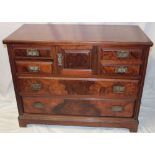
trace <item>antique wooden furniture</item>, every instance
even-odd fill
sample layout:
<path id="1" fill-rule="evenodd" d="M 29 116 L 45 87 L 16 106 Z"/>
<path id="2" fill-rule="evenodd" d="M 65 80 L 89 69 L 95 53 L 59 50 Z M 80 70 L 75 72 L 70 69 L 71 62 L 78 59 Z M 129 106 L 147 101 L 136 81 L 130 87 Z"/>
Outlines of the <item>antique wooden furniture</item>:
<path id="1" fill-rule="evenodd" d="M 24 128 L 28 124 L 50 124 L 69 125 L 111 127 L 127 128 L 132 132 L 136 132 L 138 127 L 138 116 L 146 70 L 150 46 L 154 45 L 138 26 L 82 25 L 60 25 L 56 24 L 50 25 L 39 25 L 31 24 L 29 25 L 24 25 L 4 40 L 3 43 L 7 44 L 14 85 L 19 113 L 19 125 Z"/>

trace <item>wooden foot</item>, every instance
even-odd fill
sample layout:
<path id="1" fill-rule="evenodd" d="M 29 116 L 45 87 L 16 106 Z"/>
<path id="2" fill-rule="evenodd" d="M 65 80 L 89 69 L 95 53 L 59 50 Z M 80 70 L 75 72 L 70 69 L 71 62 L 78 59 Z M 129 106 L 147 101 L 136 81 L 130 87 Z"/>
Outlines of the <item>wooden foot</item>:
<path id="1" fill-rule="evenodd" d="M 129 128 L 130 132 L 135 133 L 138 131 L 138 126 L 134 126 L 136 127 Z"/>
<path id="2" fill-rule="evenodd" d="M 22 127 L 27 127 L 27 123 L 23 121 L 19 120 L 19 126 Z"/>

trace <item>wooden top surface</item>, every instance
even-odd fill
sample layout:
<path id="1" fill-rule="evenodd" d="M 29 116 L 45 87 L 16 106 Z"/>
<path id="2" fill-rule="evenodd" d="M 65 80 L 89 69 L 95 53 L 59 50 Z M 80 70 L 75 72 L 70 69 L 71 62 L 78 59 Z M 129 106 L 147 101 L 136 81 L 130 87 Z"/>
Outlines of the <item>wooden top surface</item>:
<path id="1" fill-rule="evenodd" d="M 60 24 L 25 24 L 9 36 L 4 40 L 3 39 L 3 43 L 56 43 L 66 44 L 75 43 L 103 43 L 118 44 L 116 43 L 123 44 L 144 45 L 152 45 L 151 41 L 138 26 L 116 25 L 80 25 Z"/>

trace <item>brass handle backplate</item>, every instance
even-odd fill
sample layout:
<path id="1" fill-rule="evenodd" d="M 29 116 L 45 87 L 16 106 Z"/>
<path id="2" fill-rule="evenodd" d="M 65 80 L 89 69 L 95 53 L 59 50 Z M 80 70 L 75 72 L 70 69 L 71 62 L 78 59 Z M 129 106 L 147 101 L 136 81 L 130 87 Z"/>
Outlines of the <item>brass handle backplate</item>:
<path id="1" fill-rule="evenodd" d="M 114 112 L 120 112 L 124 110 L 123 106 L 112 106 L 111 110 Z"/>
<path id="2" fill-rule="evenodd" d="M 120 58 L 128 58 L 129 56 L 129 52 L 127 51 L 118 51 L 117 53 L 117 57 Z"/>
<path id="3" fill-rule="evenodd" d="M 123 93 L 125 90 L 125 86 L 118 85 L 114 85 L 116 86 L 113 86 L 113 92 L 116 93 Z"/>
<path id="4" fill-rule="evenodd" d="M 33 105 L 33 107 L 40 109 L 44 108 L 44 103 L 40 102 L 34 102 Z"/>
<path id="5" fill-rule="evenodd" d="M 57 55 L 58 59 L 58 65 L 61 66 L 62 66 L 62 61 L 63 57 L 62 53 L 58 53 Z"/>
<path id="6" fill-rule="evenodd" d="M 39 83 L 35 83 L 31 85 L 31 89 L 34 91 L 39 91 L 41 89 L 42 85 Z"/>
<path id="7" fill-rule="evenodd" d="M 38 66 L 28 66 L 28 71 L 31 72 L 39 72 L 40 71 L 40 67 Z"/>
<path id="8" fill-rule="evenodd" d="M 127 73 L 128 71 L 128 67 L 120 66 L 122 67 L 117 67 L 115 70 L 116 73 Z"/>
<path id="9" fill-rule="evenodd" d="M 34 56 L 38 57 L 39 55 L 39 51 L 36 49 L 27 49 L 27 56 L 29 56 L 36 57 Z"/>

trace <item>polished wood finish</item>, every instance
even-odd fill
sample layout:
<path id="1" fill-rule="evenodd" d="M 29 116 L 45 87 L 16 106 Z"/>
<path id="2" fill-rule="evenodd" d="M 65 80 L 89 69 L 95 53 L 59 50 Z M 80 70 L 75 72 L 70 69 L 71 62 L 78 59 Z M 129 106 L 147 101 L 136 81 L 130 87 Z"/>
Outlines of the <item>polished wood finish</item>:
<path id="1" fill-rule="evenodd" d="M 97 53 L 96 54 L 95 48 L 94 50 L 92 46 L 61 46 L 56 50 L 58 50 L 57 57 L 57 66 L 59 74 L 66 75 L 71 75 L 69 74 L 76 75 L 82 75 L 80 74 L 87 75 L 92 75 L 96 73 L 96 69 L 97 61 L 95 58 Z M 62 57 L 62 64 L 60 64 L 58 63 L 59 57 L 58 59 L 60 53 Z"/>
<path id="2" fill-rule="evenodd" d="M 142 59 L 142 51 L 138 49 L 122 49 L 124 48 L 120 49 L 122 48 L 115 49 L 117 48 L 113 49 L 107 49 L 101 48 L 100 50 L 101 56 L 101 60 L 114 60 L 112 61 L 116 60 L 121 61 L 125 60 L 127 64 L 129 60 L 130 62 L 133 61 L 133 62 L 138 60 L 141 59 Z M 120 53 L 129 53 L 125 56 L 124 54 L 124 57 L 119 56 Z"/>
<path id="3" fill-rule="evenodd" d="M 9 57 L 19 113 L 19 125 L 24 128 L 28 124 L 47 124 L 70 125 L 101 126 L 127 128 L 132 132 L 136 132 L 138 128 L 138 116 L 146 70 L 147 62 L 150 48 L 153 44 L 138 26 L 100 25 L 60 25 L 56 24 L 50 25 L 39 25 L 32 24 L 28 25 L 24 25 L 2 42 L 7 44 Z"/>
<path id="4" fill-rule="evenodd" d="M 42 61 L 26 61 L 28 60 L 24 61 L 18 60 L 14 63 L 16 63 L 16 67 L 17 73 L 22 73 L 33 74 L 31 73 L 36 74 L 52 74 L 53 72 L 53 62 L 48 61 L 50 62 L 44 61 L 46 62 Z"/>
<path id="5" fill-rule="evenodd" d="M 130 76 L 130 75 L 134 76 L 138 76 L 140 72 L 140 65 L 113 65 L 109 66 L 107 65 L 105 66 L 101 66 L 101 74 L 106 75 L 126 75 Z"/>
<path id="6" fill-rule="evenodd" d="M 5 43 L 45 43 L 58 45 L 59 44 L 74 44 L 72 43 L 79 44 L 84 44 L 101 43 L 106 44 L 104 43 L 114 44 L 127 45 L 125 44 L 132 45 L 143 45 L 141 46 L 148 45 L 148 46 L 153 44 L 150 40 L 143 32 L 138 26 L 134 26 L 108 25 L 79 25 L 72 24 L 74 25 L 62 24 L 47 24 L 49 25 L 41 24 L 25 24 L 12 34 L 3 41 Z"/>
<path id="7" fill-rule="evenodd" d="M 133 113 L 134 103 L 133 101 L 124 100 L 120 101 L 108 100 L 91 100 L 87 99 L 71 98 L 59 98 L 39 97 L 23 97 L 23 100 L 24 110 L 26 113 L 39 114 L 48 114 L 59 115 L 86 116 L 107 116 L 126 117 L 132 117 Z"/>
<path id="8" fill-rule="evenodd" d="M 130 80 L 113 80 L 109 79 L 103 80 L 91 80 L 79 79 L 81 80 L 75 79 L 69 79 L 65 78 L 64 80 L 51 79 L 35 78 L 30 78 L 22 77 L 18 79 L 18 89 L 21 94 L 29 94 L 50 95 L 76 95 L 95 96 L 109 98 L 130 98 L 130 97 L 134 98 L 137 96 L 138 90 L 138 81 L 136 80 L 128 81 Z M 113 90 L 115 86 L 120 86 L 124 88 L 124 91 L 120 92 L 116 92 Z M 39 89 L 35 90 L 32 88 L 33 84 L 37 84 L 41 86 L 40 87 Z"/>
<path id="9" fill-rule="evenodd" d="M 20 47 L 14 48 L 14 54 L 16 58 L 24 58 L 22 57 L 27 58 L 51 58 L 53 54 L 53 52 L 51 52 L 51 48 L 45 47 L 40 47 L 34 46 L 36 47 L 32 46 L 32 47 L 30 46 L 26 47 L 22 47 L 18 46 Z M 33 51 L 31 50 L 38 52 L 38 55 L 31 55 L 27 53 Z"/>

